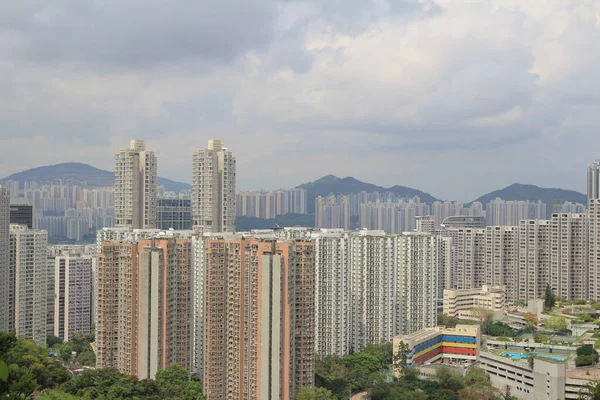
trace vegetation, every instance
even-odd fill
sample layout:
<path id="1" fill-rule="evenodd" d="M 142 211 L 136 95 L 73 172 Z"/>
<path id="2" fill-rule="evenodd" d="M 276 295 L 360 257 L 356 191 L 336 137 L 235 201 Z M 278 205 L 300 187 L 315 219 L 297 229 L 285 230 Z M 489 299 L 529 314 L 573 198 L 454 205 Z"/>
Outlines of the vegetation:
<path id="1" fill-rule="evenodd" d="M 516 332 L 507 324 L 499 321 L 495 322 L 491 319 L 486 319 L 481 326 L 482 328 L 482 333 L 487 335 L 494 336 L 509 337 L 513 337 L 517 336 L 517 332 Z"/>
<path id="2" fill-rule="evenodd" d="M 534 314 L 530 312 L 528 312 L 523 315 L 526 324 L 525 329 L 525 331 L 530 332 L 534 332 L 536 328 L 539 323 L 539 321 L 538 317 Z"/>
<path id="3" fill-rule="evenodd" d="M 123 399 L 148 400 L 170 399 L 175 400 L 203 400 L 200 383 L 196 381 L 190 381 L 188 372 L 181 366 L 173 365 L 163 371 L 157 372 L 155 380 L 141 380 L 121 373 L 115 369 L 88 370 L 75 377 L 57 360 L 49 356 L 46 349 L 36 345 L 33 341 L 17 338 L 14 333 L 0 332 L 0 360 L 5 361 L 8 371 L 6 377 L 0 367 L 0 398 L 7 398 L 13 400 L 28 400 L 34 398 L 44 400 L 65 400 L 88 399 L 119 400 Z M 59 349 L 59 358 L 71 358 L 71 352 L 76 352 L 76 360 L 81 357 L 85 358 L 89 348 L 89 341 L 94 337 L 83 335 L 76 335 L 70 342 L 63 344 L 55 341 L 54 347 Z"/>
<path id="4" fill-rule="evenodd" d="M 581 400 L 600 400 L 600 382 L 589 382 L 583 389 L 580 394 L 578 398 Z"/>
<path id="5" fill-rule="evenodd" d="M 575 360 L 576 367 L 593 365 L 598 362 L 599 357 L 597 352 L 593 346 L 587 345 L 578 347 L 576 351 L 577 356 Z"/>
<path id="6" fill-rule="evenodd" d="M 254 229 L 270 229 L 277 226 L 284 227 L 298 226 L 309 227 L 314 227 L 315 220 L 313 214 L 285 214 L 277 216 L 273 219 L 265 219 L 243 216 L 236 217 L 235 226 L 236 224 L 236 230 L 241 231 L 248 231 Z"/>
<path id="7" fill-rule="evenodd" d="M 454 370 L 445 366 L 440 366 L 436 371 L 435 380 L 418 380 L 419 372 L 417 368 L 409 368 L 402 377 L 389 383 L 379 382 L 368 391 L 370 400 L 459 400 L 500 400 L 506 397 L 498 390 L 492 387 L 489 377 L 484 371 L 478 368 L 471 368 L 464 377 Z"/>
<path id="8" fill-rule="evenodd" d="M 566 331 L 567 329 L 567 322 L 565 317 L 558 316 L 554 316 L 545 322 L 545 326 L 547 329 L 555 331 L 561 333 Z"/>
<path id="9" fill-rule="evenodd" d="M 324 388 L 313 387 L 311 388 L 303 388 L 297 391 L 294 397 L 295 400 L 337 400 L 337 399 L 332 392 Z"/>
<path id="10" fill-rule="evenodd" d="M 548 286 L 547 284 L 545 291 L 544 302 L 544 308 L 546 311 L 550 311 L 555 306 L 556 302 L 556 298 L 552 291 L 552 289 L 549 284 Z"/>

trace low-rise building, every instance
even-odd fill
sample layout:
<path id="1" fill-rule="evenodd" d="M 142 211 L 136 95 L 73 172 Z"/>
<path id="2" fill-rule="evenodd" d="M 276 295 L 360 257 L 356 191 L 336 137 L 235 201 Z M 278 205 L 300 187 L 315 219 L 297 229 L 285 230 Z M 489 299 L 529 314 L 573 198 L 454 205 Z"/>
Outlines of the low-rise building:
<path id="1" fill-rule="evenodd" d="M 477 325 L 458 325 L 454 328 L 437 327 L 424 329 L 410 334 L 395 337 L 393 341 L 394 354 L 397 354 L 401 349 L 402 344 L 407 345 L 406 366 L 418 366 L 437 362 L 452 363 L 458 363 L 473 362 L 477 360 L 480 347 L 480 327 Z"/>
<path id="2" fill-rule="evenodd" d="M 443 313 L 451 317 L 462 319 L 479 319 L 481 310 L 490 311 L 497 317 L 502 315 L 505 305 L 505 287 L 500 285 L 496 286 L 489 286 L 485 285 L 480 288 L 468 289 L 445 289 L 443 299 Z"/>

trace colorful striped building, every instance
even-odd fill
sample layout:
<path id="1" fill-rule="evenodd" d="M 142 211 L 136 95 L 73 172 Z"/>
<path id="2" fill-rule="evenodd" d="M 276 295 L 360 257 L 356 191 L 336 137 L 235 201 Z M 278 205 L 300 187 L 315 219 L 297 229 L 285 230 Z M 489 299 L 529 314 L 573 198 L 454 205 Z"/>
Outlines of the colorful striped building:
<path id="1" fill-rule="evenodd" d="M 478 360 L 480 345 L 480 327 L 477 325 L 458 325 L 454 328 L 437 327 L 424 329 L 408 335 L 396 336 L 393 341 L 394 354 L 398 354 L 402 342 L 408 346 L 408 352 L 406 356 L 406 366 L 416 366 L 438 362 L 443 363 L 457 363 L 472 362 Z"/>

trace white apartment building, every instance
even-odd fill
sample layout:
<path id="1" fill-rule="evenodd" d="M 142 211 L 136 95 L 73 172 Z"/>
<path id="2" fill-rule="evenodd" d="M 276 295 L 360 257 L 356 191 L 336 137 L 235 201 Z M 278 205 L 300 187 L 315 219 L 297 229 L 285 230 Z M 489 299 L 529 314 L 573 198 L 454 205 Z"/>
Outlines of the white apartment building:
<path id="1" fill-rule="evenodd" d="M 10 220 L 10 193 L 7 187 L 0 187 L 0 300 L 0 327 L 0 331 L 4 330 L 11 331 L 14 326 L 14 304 L 11 305 L 11 299 L 14 299 L 14 281 L 9 264 L 9 252 L 10 236 L 9 232 Z"/>
<path id="2" fill-rule="evenodd" d="M 47 306 L 47 262 L 46 249 L 48 242 L 47 232 L 30 229 L 23 225 L 10 224 L 10 238 L 9 267 L 14 276 L 14 328 L 18 336 L 33 340 L 39 345 L 46 344 L 46 336 L 47 322 L 46 318 Z M 8 302 L 11 307 L 13 300 L 9 298 Z"/>
<path id="3" fill-rule="evenodd" d="M 485 278 L 484 283 L 487 285 L 496 286 L 501 285 L 506 287 L 506 299 L 513 303 L 517 301 L 518 297 L 518 292 L 516 282 L 518 275 L 517 267 L 518 265 L 518 227 L 514 226 L 487 226 L 485 236 Z"/>
<path id="4" fill-rule="evenodd" d="M 236 159 L 227 149 L 222 140 L 208 140 L 208 148 L 194 152 L 193 157 L 193 175 L 191 204 L 194 229 L 204 232 L 235 232 L 236 196 Z"/>
<path id="5" fill-rule="evenodd" d="M 481 228 L 450 228 L 449 231 L 456 231 L 451 235 L 455 240 L 452 245 L 456 254 L 456 272 L 456 288 L 461 289 L 468 289 L 480 287 L 485 284 L 485 238 L 486 230 Z"/>
<path id="6" fill-rule="evenodd" d="M 96 258 L 88 255 L 66 254 L 55 257 L 54 283 L 54 335 L 68 342 L 76 333 L 90 334 L 93 321 L 93 272 L 95 268 Z"/>
<path id="7" fill-rule="evenodd" d="M 349 332 L 351 350 L 360 351 L 368 344 L 387 342 L 397 334 L 397 326 L 393 317 L 396 311 L 397 287 L 397 264 L 395 260 L 395 241 L 392 236 L 387 235 L 382 231 L 370 231 L 364 230 L 351 235 L 349 239 L 349 261 L 351 278 L 351 297 L 350 301 L 352 310 L 350 321 L 351 332 Z"/>
<path id="8" fill-rule="evenodd" d="M 315 349 L 317 354 L 322 355 L 332 354 L 341 356 L 349 353 L 350 347 L 350 332 L 348 328 L 351 316 L 350 300 L 352 295 L 351 278 L 351 271 L 348 267 L 349 249 L 349 236 L 348 232 L 338 231 L 329 232 L 323 231 L 312 234 L 315 246 Z"/>
<path id="9" fill-rule="evenodd" d="M 478 310 L 486 310 L 495 313 L 502 313 L 505 306 L 505 286 L 489 286 L 485 285 L 480 288 L 458 290 L 456 289 L 448 289 L 444 290 L 443 305 L 443 313 L 453 318 L 468 319 L 478 319 L 479 316 L 473 313 Z"/>
<path id="10" fill-rule="evenodd" d="M 589 272 L 588 259 L 589 255 L 588 226 L 588 219 L 585 214 L 569 213 L 553 213 L 550 222 L 550 262 L 549 283 L 555 295 L 570 299 L 587 299 L 589 295 Z"/>
<path id="11" fill-rule="evenodd" d="M 587 191 L 588 197 L 588 209 L 589 251 L 589 298 L 596 301 L 600 301 L 600 160 L 597 160 L 588 167 L 588 187 Z"/>
<path id="12" fill-rule="evenodd" d="M 518 276 L 518 293 L 517 300 L 526 303 L 530 300 L 537 299 L 543 297 L 546 287 L 549 282 L 549 255 L 550 251 L 549 240 L 549 233 L 550 221 L 546 220 L 521 220 L 519 226 L 519 253 Z"/>
<path id="13" fill-rule="evenodd" d="M 397 251 L 398 268 L 397 289 L 399 300 L 397 319 L 400 333 L 405 335 L 426 328 L 434 327 L 437 322 L 437 300 L 441 298 L 439 291 L 440 274 L 446 269 L 443 263 L 446 259 L 442 255 L 442 242 L 449 239 L 425 232 L 407 232 L 397 237 L 398 242 Z"/>
<path id="14" fill-rule="evenodd" d="M 115 227 L 129 227 L 139 229 L 156 228 L 157 222 L 157 159 L 154 152 L 145 150 L 145 144 L 143 140 L 131 140 L 129 149 L 122 149 L 115 155 L 115 183 L 114 187 Z"/>

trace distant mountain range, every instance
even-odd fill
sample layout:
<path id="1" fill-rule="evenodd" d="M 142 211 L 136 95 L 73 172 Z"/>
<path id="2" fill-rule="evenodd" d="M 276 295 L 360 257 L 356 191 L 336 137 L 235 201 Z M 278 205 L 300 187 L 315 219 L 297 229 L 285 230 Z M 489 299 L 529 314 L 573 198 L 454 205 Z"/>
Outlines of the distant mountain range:
<path id="1" fill-rule="evenodd" d="M 566 201 L 583 204 L 587 206 L 587 195 L 576 191 L 553 188 L 544 188 L 533 185 L 515 183 L 500 190 L 497 190 L 484 195 L 475 200 L 480 202 L 485 206 L 490 201 L 498 197 L 504 200 L 523 200 L 536 201 L 540 200 L 546 204 L 550 213 L 554 204 L 562 204 Z"/>
<path id="2" fill-rule="evenodd" d="M 12 180 L 22 182 L 28 181 L 47 182 L 54 182 L 60 179 L 74 183 L 85 184 L 89 187 L 99 187 L 112 186 L 114 182 L 114 172 L 103 170 L 81 163 L 62 163 L 54 165 L 38 167 L 14 174 L 0 180 L 0 184 L 7 180 Z M 360 181 L 352 177 L 340 178 L 333 175 L 327 175 L 313 182 L 307 183 L 297 186 L 307 190 L 308 212 L 314 213 L 315 197 L 320 196 L 326 196 L 331 193 L 336 194 L 347 194 L 367 191 L 391 192 L 401 197 L 411 198 L 418 195 L 420 200 L 430 204 L 438 199 L 427 193 L 417 189 L 398 185 L 387 188 L 373 184 Z M 498 197 L 504 200 L 526 200 L 535 201 L 540 200 L 547 204 L 549 213 L 553 204 L 561 204 L 567 201 L 587 205 L 587 196 L 576 191 L 553 188 L 544 188 L 533 185 L 515 183 L 505 188 L 488 193 L 474 200 L 482 203 L 485 207 L 488 202 Z M 177 192 L 181 190 L 191 189 L 191 185 L 159 177 L 158 184 L 164 186 L 165 190 Z"/>
<path id="3" fill-rule="evenodd" d="M 340 178 L 333 175 L 327 175 L 313 182 L 306 183 L 298 186 L 298 188 L 304 188 L 307 192 L 308 209 L 309 213 L 314 213 L 315 199 L 319 196 L 326 196 L 330 194 L 344 194 L 357 193 L 362 191 L 371 192 L 375 191 L 382 192 L 391 192 L 401 197 L 411 198 L 418 195 L 422 202 L 431 203 L 437 199 L 429 194 L 419 190 L 408 187 L 398 185 L 387 188 L 373 184 L 362 182 L 352 177 Z"/>
<path id="4" fill-rule="evenodd" d="M 87 184 L 88 187 L 101 187 L 112 186 L 114 183 L 114 172 L 99 169 L 87 164 L 79 163 L 63 163 L 54 165 L 39 167 L 13 174 L 0 180 L 0 184 L 7 180 L 23 182 L 27 181 L 46 182 L 54 182 L 60 179 L 74 183 L 81 184 Z M 157 182 L 161 185 L 168 191 L 180 192 L 181 190 L 192 189 L 190 184 L 178 182 L 165 178 L 158 177 Z"/>

